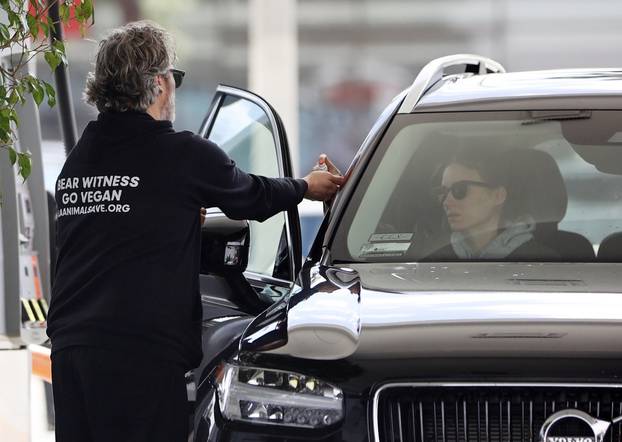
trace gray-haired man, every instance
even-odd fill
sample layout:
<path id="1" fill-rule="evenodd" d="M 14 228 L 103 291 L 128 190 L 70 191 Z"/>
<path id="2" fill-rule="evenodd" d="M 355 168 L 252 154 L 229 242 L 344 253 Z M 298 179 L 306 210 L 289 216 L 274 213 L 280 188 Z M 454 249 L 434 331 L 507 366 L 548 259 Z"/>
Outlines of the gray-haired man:
<path id="1" fill-rule="evenodd" d="M 173 131 L 175 86 L 181 82 L 181 73 L 173 68 L 174 54 L 170 38 L 164 30 L 151 23 L 139 22 L 117 29 L 101 42 L 94 72 L 87 80 L 86 99 L 101 111 L 97 120 L 89 123 L 64 166 L 56 184 L 58 258 L 47 329 L 52 342 L 52 370 L 57 423 L 57 442 L 116 441 L 185 441 L 188 433 L 184 372 L 198 365 L 201 359 L 200 306 L 198 282 L 200 238 L 199 215 L 201 207 L 219 207 L 230 217 L 263 220 L 300 202 L 303 196 L 320 200 L 330 199 L 344 180 L 330 171 L 314 171 L 303 179 L 271 179 L 242 172 L 215 144 L 189 132 Z"/>

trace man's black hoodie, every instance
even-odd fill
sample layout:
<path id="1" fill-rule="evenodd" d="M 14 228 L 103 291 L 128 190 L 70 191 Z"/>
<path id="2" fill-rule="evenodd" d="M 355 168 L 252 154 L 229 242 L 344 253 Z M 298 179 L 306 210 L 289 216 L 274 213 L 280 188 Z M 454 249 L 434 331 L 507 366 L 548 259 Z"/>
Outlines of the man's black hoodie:
<path id="1" fill-rule="evenodd" d="M 300 202 L 307 189 L 306 181 L 286 178 L 272 179 L 245 173 L 216 145 L 190 132 L 174 132 L 171 122 L 154 120 L 148 113 L 129 112 L 105 112 L 89 124 L 68 158 L 56 183 L 58 259 L 48 320 L 48 335 L 52 339 L 52 353 L 71 346 L 94 346 L 148 355 L 177 363 L 188 369 L 198 365 L 201 357 L 201 311 L 198 280 L 200 255 L 200 207 L 218 207 L 231 218 L 263 220 Z"/>

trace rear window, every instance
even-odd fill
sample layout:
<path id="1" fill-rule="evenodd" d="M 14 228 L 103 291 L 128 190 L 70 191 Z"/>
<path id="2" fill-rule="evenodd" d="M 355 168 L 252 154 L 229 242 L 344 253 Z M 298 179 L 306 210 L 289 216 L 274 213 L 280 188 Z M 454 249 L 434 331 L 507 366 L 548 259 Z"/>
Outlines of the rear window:
<path id="1" fill-rule="evenodd" d="M 341 222 L 332 246 L 333 258 L 338 261 L 375 262 L 436 261 L 537 261 L 560 262 L 619 261 L 622 251 L 622 117 L 619 111 L 559 111 L 465 112 L 397 115 L 366 169 Z"/>

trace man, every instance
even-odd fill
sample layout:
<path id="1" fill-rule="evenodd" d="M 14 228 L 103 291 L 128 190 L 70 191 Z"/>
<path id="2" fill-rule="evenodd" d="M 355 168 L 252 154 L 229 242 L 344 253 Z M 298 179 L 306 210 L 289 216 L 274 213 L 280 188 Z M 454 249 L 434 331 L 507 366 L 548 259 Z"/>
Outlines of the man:
<path id="1" fill-rule="evenodd" d="M 101 111 L 96 121 L 90 122 L 63 167 L 56 186 L 58 259 L 47 329 L 52 342 L 52 366 L 57 442 L 122 441 L 186 441 L 188 429 L 184 373 L 199 364 L 201 357 L 201 310 L 198 285 L 201 207 L 220 207 L 229 217 L 262 220 L 298 204 L 303 197 L 320 200 L 329 200 L 344 181 L 328 161 L 329 171 L 313 171 L 303 179 L 271 179 L 244 173 L 216 145 L 189 132 L 175 132 L 172 127 L 175 111 L 175 87 L 181 83 L 180 72 L 173 68 L 174 55 L 170 38 L 164 30 L 148 22 L 136 22 L 116 30 L 100 43 L 94 72 L 87 78 L 86 99 Z"/>

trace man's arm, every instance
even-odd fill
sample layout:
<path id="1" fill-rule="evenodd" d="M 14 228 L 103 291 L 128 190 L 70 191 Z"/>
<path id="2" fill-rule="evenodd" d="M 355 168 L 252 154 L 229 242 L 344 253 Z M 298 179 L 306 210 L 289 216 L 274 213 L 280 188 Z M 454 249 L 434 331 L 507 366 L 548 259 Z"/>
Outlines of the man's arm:
<path id="1" fill-rule="evenodd" d="M 197 136 L 193 136 L 190 147 L 191 153 L 189 178 L 191 186 L 198 197 L 200 205 L 204 207 L 218 207 L 229 217 L 235 219 L 252 219 L 262 221 L 279 212 L 290 209 L 299 203 L 303 197 L 320 200 L 331 199 L 343 182 L 343 178 L 324 171 L 313 171 L 303 179 L 283 178 L 270 178 L 246 173 L 237 167 L 224 151 L 214 144 Z"/>

